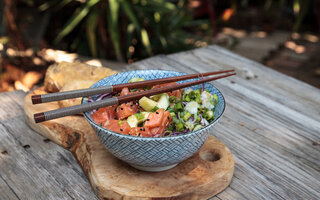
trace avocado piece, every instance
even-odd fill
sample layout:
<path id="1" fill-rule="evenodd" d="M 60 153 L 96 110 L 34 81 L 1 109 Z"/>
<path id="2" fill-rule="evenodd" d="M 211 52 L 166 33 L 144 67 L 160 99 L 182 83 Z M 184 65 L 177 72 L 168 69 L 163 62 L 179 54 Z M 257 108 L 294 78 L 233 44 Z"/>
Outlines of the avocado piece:
<path id="1" fill-rule="evenodd" d="M 135 77 L 134 77 L 130 79 L 129 82 L 129 83 L 136 82 L 143 81 L 146 79 Z"/>
<path id="2" fill-rule="evenodd" d="M 150 96 L 151 99 L 155 101 L 158 101 L 162 95 L 163 94 L 158 94 L 156 95 Z"/>
<path id="3" fill-rule="evenodd" d="M 158 106 L 158 103 L 157 102 L 150 99 L 146 97 L 142 97 L 139 101 L 139 105 L 146 111 L 151 111 L 154 107 Z"/>
<path id="4" fill-rule="evenodd" d="M 149 116 L 150 112 L 139 112 L 141 113 L 137 113 L 132 115 L 127 118 L 127 121 L 131 128 L 132 127 L 137 127 L 138 125 L 139 124 L 145 121 L 146 121 L 147 117 Z"/>
<path id="5" fill-rule="evenodd" d="M 127 120 L 127 121 L 131 128 L 132 127 L 137 127 L 138 125 L 138 120 L 136 116 L 134 115 L 132 115 L 128 117 Z"/>
<path id="6" fill-rule="evenodd" d="M 163 93 L 159 99 L 158 102 L 158 106 L 159 108 L 163 108 L 165 111 L 169 106 L 170 102 L 169 101 L 169 95 L 167 93 Z"/>
<path id="7" fill-rule="evenodd" d="M 137 118 L 138 119 L 138 123 L 142 123 L 142 122 L 146 121 L 147 117 L 149 116 L 150 112 L 142 112 L 134 114 Z"/>

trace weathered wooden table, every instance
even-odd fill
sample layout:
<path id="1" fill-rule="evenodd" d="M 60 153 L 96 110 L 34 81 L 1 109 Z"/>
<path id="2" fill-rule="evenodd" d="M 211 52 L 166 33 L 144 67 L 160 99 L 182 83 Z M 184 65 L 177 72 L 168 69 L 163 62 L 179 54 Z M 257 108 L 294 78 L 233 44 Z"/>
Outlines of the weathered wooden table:
<path id="1" fill-rule="evenodd" d="M 128 66 L 122 70 L 143 69 L 161 69 L 181 71 L 186 73 L 203 72 L 229 68 L 235 68 L 239 75 L 214 82 L 214 85 L 220 89 L 226 98 L 227 107 L 224 115 L 215 128 L 214 135 L 231 149 L 236 161 L 234 175 L 231 185 L 225 190 L 211 199 L 320 199 L 320 145 L 316 145 L 320 140 L 320 90 L 297 80 L 277 72 L 216 46 L 165 56 L 158 56 L 138 62 Z M 25 123 L 22 104 L 25 93 L 20 91 L 0 93 L 0 199 L 97 199 L 83 172 L 70 152 L 47 140 L 30 129 Z"/>

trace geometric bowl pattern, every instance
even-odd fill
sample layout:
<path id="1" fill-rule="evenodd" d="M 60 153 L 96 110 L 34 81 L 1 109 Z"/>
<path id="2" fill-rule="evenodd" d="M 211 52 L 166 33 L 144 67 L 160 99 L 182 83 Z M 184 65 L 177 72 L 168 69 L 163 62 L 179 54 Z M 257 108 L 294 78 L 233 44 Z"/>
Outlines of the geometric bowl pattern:
<path id="1" fill-rule="evenodd" d="M 205 88 L 212 94 L 217 94 L 219 101 L 214 111 L 215 120 L 205 127 L 196 131 L 188 133 L 184 135 L 156 138 L 148 138 L 125 135 L 111 131 L 95 123 L 90 116 L 90 112 L 85 112 L 84 115 L 96 132 L 101 141 L 109 151 L 112 154 L 119 159 L 139 169 L 150 171 L 161 171 L 172 167 L 190 157 L 200 149 L 207 139 L 210 132 L 212 132 L 214 124 L 219 120 L 223 113 L 225 108 L 225 103 L 224 98 L 219 90 L 209 83 L 205 83 Z M 140 77 L 147 80 L 163 78 L 167 77 L 184 75 L 186 74 L 173 71 L 157 70 L 137 70 L 133 71 L 119 73 L 105 78 L 99 81 L 90 87 L 98 87 L 106 85 L 113 85 L 122 83 L 126 83 L 133 77 Z M 193 89 L 197 89 L 201 88 L 201 85 L 190 87 Z M 86 99 L 82 99 L 82 103 L 88 103 Z M 196 79 L 181 81 L 179 82 L 188 82 Z"/>

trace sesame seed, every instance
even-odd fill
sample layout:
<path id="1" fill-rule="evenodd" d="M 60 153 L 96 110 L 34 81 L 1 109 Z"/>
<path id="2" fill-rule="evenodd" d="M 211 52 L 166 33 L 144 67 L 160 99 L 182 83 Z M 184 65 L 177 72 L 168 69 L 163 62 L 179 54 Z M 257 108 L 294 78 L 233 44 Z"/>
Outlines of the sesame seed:
<path id="1" fill-rule="evenodd" d="M 141 131 L 144 129 L 140 128 L 140 132 Z"/>
<path id="2" fill-rule="evenodd" d="M 151 119 L 146 119 L 146 121 L 149 121 Z"/>
<path id="3" fill-rule="evenodd" d="M 145 128 L 143 128 L 143 131 L 145 131 Z"/>
<path id="4" fill-rule="evenodd" d="M 156 114 L 159 114 L 157 111 Z"/>
<path id="5" fill-rule="evenodd" d="M 167 118 L 168 119 L 170 119 L 169 115 Z"/>
<path id="6" fill-rule="evenodd" d="M 120 109 L 123 110 L 122 106 Z"/>
<path id="7" fill-rule="evenodd" d="M 120 131 L 123 131 L 123 129 L 120 129 Z"/>
<path id="8" fill-rule="evenodd" d="M 138 133 L 138 136 L 141 136 L 141 133 Z"/>

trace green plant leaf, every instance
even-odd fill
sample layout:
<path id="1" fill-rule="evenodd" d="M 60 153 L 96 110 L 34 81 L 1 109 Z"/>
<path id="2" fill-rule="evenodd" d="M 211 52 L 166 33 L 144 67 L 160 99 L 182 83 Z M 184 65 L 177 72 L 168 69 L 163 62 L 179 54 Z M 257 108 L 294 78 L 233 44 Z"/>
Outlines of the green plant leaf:
<path id="1" fill-rule="evenodd" d="M 91 53 L 93 57 L 97 57 L 97 53 L 96 38 L 96 30 L 98 22 L 98 19 L 100 12 L 96 11 L 94 12 L 93 12 L 89 15 L 87 20 L 86 23 L 86 32 Z"/>
<path id="2" fill-rule="evenodd" d="M 89 12 L 91 7 L 98 3 L 101 0 L 89 0 L 85 5 L 80 8 L 76 10 L 72 16 L 66 24 L 62 30 L 55 39 L 54 42 L 56 44 L 58 43 L 75 28 Z"/>
<path id="3" fill-rule="evenodd" d="M 133 23 L 129 24 L 128 23 L 126 34 L 126 57 L 128 60 L 132 58 L 132 54 L 128 51 L 129 48 L 132 44 L 132 40 L 134 39 L 135 35 L 135 25 L 134 27 Z"/>
<path id="4" fill-rule="evenodd" d="M 150 43 L 149 37 L 147 32 L 146 29 L 142 29 L 141 32 L 141 36 L 142 42 L 146 49 L 148 54 L 151 55 L 152 55 L 152 49 Z"/>
<path id="5" fill-rule="evenodd" d="M 121 0 L 121 2 L 120 0 L 121 6 L 125 13 L 129 19 L 134 25 L 137 30 L 140 30 L 141 28 L 140 24 L 137 19 L 137 18 L 134 13 L 129 3 L 125 0 Z"/>
<path id="6" fill-rule="evenodd" d="M 42 4 L 38 7 L 39 11 L 43 12 L 44 11 L 45 11 L 59 2 L 59 0 L 54 0 L 50 1 L 47 1 Z"/>
<path id="7" fill-rule="evenodd" d="M 134 25 L 136 30 L 140 31 L 141 35 L 141 38 L 143 46 L 145 47 L 148 54 L 148 55 L 152 55 L 152 50 L 148 34 L 146 30 L 141 28 L 141 26 L 138 20 L 130 6 L 130 4 L 125 0 L 121 0 L 121 5 L 125 13 L 129 19 L 133 24 Z"/>
<path id="8" fill-rule="evenodd" d="M 110 33 L 112 40 L 113 45 L 115 50 L 115 53 L 118 61 L 123 60 L 122 57 L 120 43 L 120 33 L 118 27 L 118 20 L 119 4 L 118 0 L 109 0 L 109 11 L 107 14 L 108 22 Z"/>
<path id="9" fill-rule="evenodd" d="M 148 5 L 152 6 L 153 7 L 157 10 L 166 11 L 172 11 L 176 9 L 176 5 L 170 2 L 165 2 L 161 0 L 148 0 Z"/>
<path id="10" fill-rule="evenodd" d="M 299 5 L 298 14 L 296 20 L 294 24 L 293 30 L 294 32 L 298 32 L 303 21 L 303 20 L 308 12 L 308 11 L 310 0 L 297 0 L 293 3 L 295 3 Z"/>
<path id="11" fill-rule="evenodd" d="M 60 2 L 56 7 L 55 5 L 55 10 L 60 10 L 61 9 L 68 4 L 72 2 L 72 0 L 64 0 L 60 1 Z"/>

